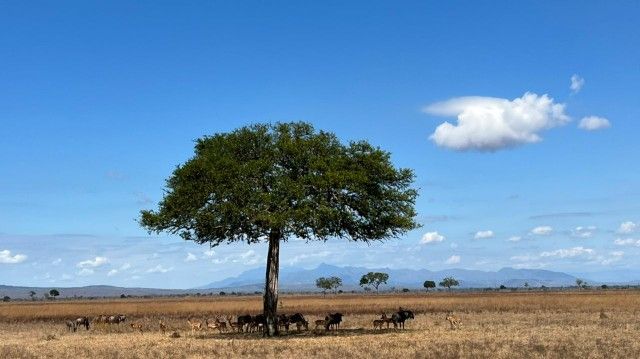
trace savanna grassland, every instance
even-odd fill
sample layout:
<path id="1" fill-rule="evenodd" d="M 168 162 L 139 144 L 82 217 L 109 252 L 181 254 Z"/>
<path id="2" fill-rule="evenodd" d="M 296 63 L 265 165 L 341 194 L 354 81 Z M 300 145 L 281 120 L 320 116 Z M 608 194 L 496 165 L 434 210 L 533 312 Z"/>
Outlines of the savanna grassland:
<path id="1" fill-rule="evenodd" d="M 41 302 L 17 302 L 0 304 L 0 358 L 151 358 L 257 357 L 314 358 L 466 357 L 471 358 L 640 358 L 640 291 L 576 291 L 572 292 L 460 293 L 442 293 L 390 295 L 286 296 L 281 297 L 280 313 L 302 312 L 310 322 L 322 318 L 330 311 L 345 313 L 345 318 L 338 332 L 326 332 L 322 329 L 301 332 L 292 331 L 274 339 L 262 339 L 260 334 L 223 333 L 213 330 L 192 332 L 186 321 L 188 317 L 202 320 L 220 315 L 258 314 L 262 308 L 261 297 L 213 297 Z M 94 317 L 101 314 L 126 314 L 128 322 L 118 325 L 93 325 L 88 332 L 83 327 L 74 333 L 66 330 L 65 321 L 80 316 Z M 415 319 L 407 321 L 406 330 L 373 330 L 372 321 L 385 312 L 389 315 L 400 306 L 413 310 L 416 314 Z M 462 328 L 452 330 L 444 318 L 450 310 L 463 321 Z M 129 323 L 142 323 L 143 333 L 133 331 Z M 164 335 L 160 330 L 158 320 L 163 320 L 169 328 Z M 175 330 L 181 337 L 169 337 Z"/>

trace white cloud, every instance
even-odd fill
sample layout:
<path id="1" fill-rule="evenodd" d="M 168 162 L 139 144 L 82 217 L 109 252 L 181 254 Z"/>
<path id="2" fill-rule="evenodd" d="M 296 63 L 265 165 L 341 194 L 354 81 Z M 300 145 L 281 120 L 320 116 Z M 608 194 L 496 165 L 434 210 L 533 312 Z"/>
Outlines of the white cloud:
<path id="1" fill-rule="evenodd" d="M 640 240 L 638 240 L 631 238 L 626 238 L 624 239 L 617 239 L 613 242 L 617 245 L 623 246 L 630 245 L 635 245 L 640 247 Z"/>
<path id="2" fill-rule="evenodd" d="M 595 116 L 589 116 L 581 119 L 579 123 L 578 128 L 589 131 L 601 130 L 602 129 L 610 128 L 611 124 L 609 120 L 603 117 Z"/>
<path id="3" fill-rule="evenodd" d="M 553 228 L 549 226 L 540 226 L 533 228 L 530 233 L 535 235 L 539 235 L 543 236 L 551 234 L 553 230 Z"/>
<path id="4" fill-rule="evenodd" d="M 197 260 L 197 257 L 193 254 L 189 252 L 187 255 L 187 257 L 185 259 L 186 262 L 192 262 Z"/>
<path id="5" fill-rule="evenodd" d="M 485 239 L 494 237 L 494 232 L 490 230 L 482 230 L 484 231 L 479 231 L 474 235 L 474 239 Z"/>
<path id="6" fill-rule="evenodd" d="M 580 246 L 566 249 L 559 249 L 551 251 L 545 251 L 540 254 L 541 257 L 550 257 L 567 258 L 580 256 L 585 255 L 592 255 L 596 252 L 590 248 L 585 248 Z"/>
<path id="7" fill-rule="evenodd" d="M 451 243 L 450 246 L 452 249 L 458 248 L 458 244 L 454 242 L 455 243 Z"/>
<path id="8" fill-rule="evenodd" d="M 62 261 L 62 259 L 60 258 L 55 259 L 54 262 L 53 260 L 51 264 L 55 266 L 55 265 L 59 265 Z"/>
<path id="9" fill-rule="evenodd" d="M 76 266 L 79 268 L 93 268 L 98 267 L 104 265 L 108 263 L 108 259 L 105 257 L 103 257 L 98 256 L 93 259 L 91 259 L 79 262 Z"/>
<path id="10" fill-rule="evenodd" d="M 423 112 L 435 115 L 451 117 L 457 117 L 457 125 L 446 122 L 438 126 L 430 138 L 439 146 L 461 151 L 471 150 L 484 151 L 493 151 L 529 143 L 535 143 L 543 140 L 538 132 L 565 124 L 571 120 L 564 112 L 565 105 L 557 103 L 545 94 L 541 96 L 527 92 L 522 97 L 511 100 L 501 98 L 483 97 L 459 97 L 427 106 Z"/>
<path id="11" fill-rule="evenodd" d="M 146 273 L 165 273 L 169 272 L 173 270 L 173 267 L 167 268 L 166 268 L 161 265 L 157 265 L 156 267 L 151 268 L 146 271 Z"/>
<path id="12" fill-rule="evenodd" d="M 298 263 L 302 261 L 303 260 L 313 258 L 323 258 L 328 256 L 332 253 L 328 251 L 320 251 L 322 252 L 314 253 L 305 253 L 297 255 L 287 260 L 288 265 L 293 265 Z"/>
<path id="13" fill-rule="evenodd" d="M 594 232 L 597 228 L 594 226 L 579 226 L 577 227 L 571 231 L 572 235 L 572 236 L 582 238 L 590 238 L 593 236 Z"/>
<path id="14" fill-rule="evenodd" d="M 114 269 L 110 270 L 107 274 L 107 276 L 110 276 L 108 277 L 116 275 L 118 272 L 118 270 L 117 269 Z"/>
<path id="15" fill-rule="evenodd" d="M 420 242 L 422 244 L 431 244 L 441 242 L 445 240 L 445 236 L 444 236 L 440 234 L 436 231 L 432 232 L 428 232 L 423 235 Z"/>
<path id="16" fill-rule="evenodd" d="M 15 264 L 23 262 L 27 259 L 27 256 L 23 254 L 18 254 L 12 255 L 10 250 L 3 250 L 1 251 L 0 252 L 0 264 Z"/>
<path id="17" fill-rule="evenodd" d="M 216 253 L 213 249 L 208 250 L 203 252 L 204 257 L 209 258 L 213 257 Z"/>
<path id="18" fill-rule="evenodd" d="M 462 258 L 458 255 L 452 255 L 452 256 L 448 258 L 445 262 L 445 264 L 456 264 L 460 263 L 461 259 Z"/>
<path id="19" fill-rule="evenodd" d="M 520 236 L 512 236 L 508 238 L 507 241 L 513 242 L 517 242 L 521 240 L 523 238 Z"/>
<path id="20" fill-rule="evenodd" d="M 635 232 L 635 231 L 639 225 L 635 223 L 630 221 L 625 222 L 621 223 L 618 229 L 618 233 L 625 234 L 629 234 Z"/>
<path id="21" fill-rule="evenodd" d="M 131 265 L 129 263 L 125 263 L 118 269 L 114 269 L 110 270 L 107 274 L 107 276 L 113 276 L 117 274 L 130 268 L 131 268 Z"/>
<path id="22" fill-rule="evenodd" d="M 585 81 L 583 78 L 576 74 L 575 74 L 571 76 L 571 81 L 570 88 L 573 93 L 575 93 L 579 92 L 584 85 Z"/>
<path id="23" fill-rule="evenodd" d="M 89 268 L 82 268 L 78 273 L 78 275 L 82 276 L 86 276 L 94 274 L 94 270 Z"/>
<path id="24" fill-rule="evenodd" d="M 537 256 L 526 254 L 528 255 L 519 255 L 513 256 L 509 259 L 513 261 L 524 262 L 532 261 L 537 259 Z"/>

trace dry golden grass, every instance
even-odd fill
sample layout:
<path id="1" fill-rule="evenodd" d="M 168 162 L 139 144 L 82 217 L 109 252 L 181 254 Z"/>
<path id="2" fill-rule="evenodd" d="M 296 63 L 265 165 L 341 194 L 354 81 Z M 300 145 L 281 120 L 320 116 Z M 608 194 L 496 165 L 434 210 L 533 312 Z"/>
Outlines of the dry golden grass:
<path id="1" fill-rule="evenodd" d="M 261 297 L 219 297 L 145 300 L 72 301 L 50 303 L 7 303 L 0 305 L 0 358 L 78 357 L 107 358 L 195 358 L 215 356 L 230 357 L 321 357 L 342 358 L 400 357 L 539 358 L 640 357 L 640 293 L 631 291 L 601 292 L 492 293 L 384 295 L 301 296 L 283 296 L 280 312 L 288 313 L 301 312 L 311 321 L 323 317 L 329 311 L 340 311 L 346 315 L 341 332 L 327 333 L 323 330 L 298 333 L 293 332 L 274 339 L 262 339 L 259 334 L 220 334 L 216 331 L 191 333 L 186 318 L 211 319 L 216 315 L 258 313 L 261 307 Z M 67 319 L 82 315 L 93 316 L 121 313 L 129 317 L 128 321 L 143 324 L 144 333 L 135 332 L 129 325 L 93 326 L 90 331 L 67 332 L 64 323 Z M 416 319 L 408 322 L 406 331 L 383 330 L 374 332 L 372 323 L 383 311 L 389 314 L 400 306 L 416 311 Z M 445 317 L 450 310 L 464 323 L 459 330 L 451 330 Z M 160 318 L 166 323 L 168 332 L 162 335 L 159 325 Z M 170 338 L 169 333 L 178 331 L 181 338 Z M 607 315 L 601 319 L 601 310 Z"/>

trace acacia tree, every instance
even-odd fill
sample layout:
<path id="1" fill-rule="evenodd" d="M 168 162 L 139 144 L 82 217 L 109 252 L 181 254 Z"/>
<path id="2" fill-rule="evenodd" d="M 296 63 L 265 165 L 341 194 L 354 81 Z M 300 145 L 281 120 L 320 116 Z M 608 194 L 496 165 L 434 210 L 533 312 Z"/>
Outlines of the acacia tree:
<path id="1" fill-rule="evenodd" d="M 334 276 L 330 277 L 321 277 L 317 279 L 316 280 L 316 287 L 317 287 L 323 290 L 323 294 L 326 295 L 326 291 L 328 290 L 332 290 L 336 292 L 338 287 L 342 286 L 342 279 L 338 277 Z"/>
<path id="2" fill-rule="evenodd" d="M 342 144 L 334 134 L 316 130 L 309 123 L 298 123 L 259 124 L 240 128 L 229 133 L 221 133 L 196 140 L 194 157 L 177 167 L 167 181 L 164 195 L 157 210 L 145 210 L 141 211 L 140 224 L 150 232 L 166 232 L 180 235 L 183 239 L 214 246 L 224 243 L 241 242 L 252 244 L 267 242 L 268 246 L 263 309 L 266 321 L 265 336 L 277 334 L 278 275 L 280 242 L 295 237 L 307 240 L 327 241 L 330 237 L 366 242 L 397 237 L 418 226 L 414 219 L 417 191 L 412 186 L 414 175 L 411 169 L 396 169 L 390 161 L 390 154 L 364 141 Z"/>
<path id="3" fill-rule="evenodd" d="M 441 287 L 445 287 L 449 290 L 453 287 L 458 286 L 459 284 L 458 280 L 452 277 L 447 277 L 443 279 L 439 284 Z"/>
<path id="4" fill-rule="evenodd" d="M 375 288 L 377 293 L 381 284 L 386 284 L 390 276 L 386 273 L 378 272 L 369 272 L 361 277 L 360 282 L 360 286 L 371 286 Z"/>
<path id="5" fill-rule="evenodd" d="M 436 285 L 435 281 L 427 280 L 423 283 L 423 285 L 426 289 L 427 292 L 429 289 L 430 288 L 435 288 L 436 286 Z"/>
<path id="6" fill-rule="evenodd" d="M 60 293 L 57 289 L 51 289 L 49 292 L 50 297 L 52 297 L 54 299 L 61 294 Z"/>

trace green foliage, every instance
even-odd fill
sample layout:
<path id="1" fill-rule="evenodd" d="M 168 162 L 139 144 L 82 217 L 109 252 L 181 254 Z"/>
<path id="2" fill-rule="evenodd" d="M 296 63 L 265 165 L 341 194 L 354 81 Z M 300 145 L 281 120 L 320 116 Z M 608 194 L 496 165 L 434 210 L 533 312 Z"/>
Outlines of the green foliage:
<path id="1" fill-rule="evenodd" d="M 342 286 L 342 279 L 338 277 L 334 276 L 330 277 L 321 277 L 317 279 L 316 280 L 316 287 L 322 289 L 325 295 L 327 290 L 333 290 L 335 293 L 337 288 Z"/>
<path id="2" fill-rule="evenodd" d="M 4 296 L 2 300 L 4 301 L 2 302 L 10 302 L 11 298 L 8 296 Z"/>
<path id="3" fill-rule="evenodd" d="M 499 289 L 502 290 L 506 289 L 508 288 L 504 285 L 500 285 Z"/>
<path id="4" fill-rule="evenodd" d="M 360 282 L 360 286 L 365 287 L 374 287 L 378 292 L 380 284 L 387 284 L 389 277 L 388 273 L 376 272 L 369 272 L 361 277 Z"/>
<path id="5" fill-rule="evenodd" d="M 56 289 L 52 289 L 49 291 L 49 295 L 53 298 L 56 299 L 54 298 L 60 295 L 60 292 Z"/>
<path id="6" fill-rule="evenodd" d="M 452 277 L 448 277 L 444 278 L 439 284 L 441 287 L 447 287 L 445 288 L 451 289 L 451 287 L 459 286 L 459 282 L 454 278 Z"/>
<path id="7" fill-rule="evenodd" d="M 243 241 L 253 243 L 264 241 L 275 228 L 282 240 L 293 236 L 308 240 L 328 240 L 331 236 L 366 242 L 399 236 L 416 227 L 414 207 L 417 191 L 410 187 L 415 177 L 411 169 L 396 169 L 391 162 L 390 154 L 363 141 L 342 145 L 334 134 L 315 130 L 309 123 L 296 123 L 260 124 L 241 128 L 232 132 L 204 137 L 196 141 L 195 156 L 176 169 L 166 183 L 166 191 L 157 211 L 142 210 L 140 224 L 151 232 L 167 232 L 180 235 L 185 239 L 214 246 L 224 242 Z"/>
<path id="8" fill-rule="evenodd" d="M 431 288 L 435 288 L 436 286 L 436 285 L 435 281 L 428 280 L 423 283 L 424 289 L 425 287 L 427 291 Z"/>

